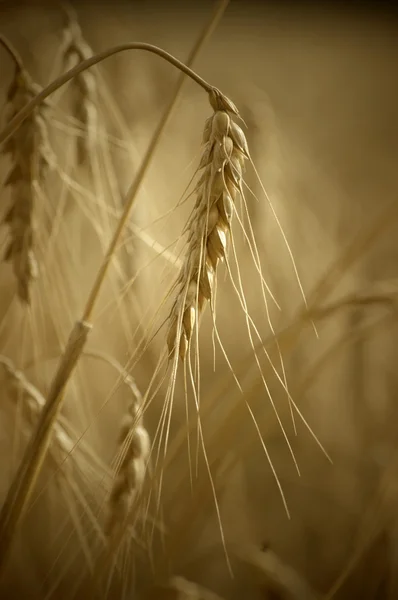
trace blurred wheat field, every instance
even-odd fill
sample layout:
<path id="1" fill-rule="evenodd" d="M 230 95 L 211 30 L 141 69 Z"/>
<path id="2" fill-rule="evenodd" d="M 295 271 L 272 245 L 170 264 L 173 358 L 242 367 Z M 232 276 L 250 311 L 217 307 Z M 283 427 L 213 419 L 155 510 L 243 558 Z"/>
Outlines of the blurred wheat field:
<path id="1" fill-rule="evenodd" d="M 247 161 L 243 185 L 248 211 L 237 202 L 227 260 L 217 268 L 216 311 L 206 308 L 200 328 L 192 337 L 192 362 L 178 368 L 171 411 L 167 412 L 173 377 L 157 364 L 167 347 L 167 321 L 176 293 L 173 287 L 188 246 L 184 228 L 195 203 L 192 181 L 201 160 L 203 128 L 212 111 L 205 91 L 187 78 L 165 131 L 159 140 L 92 317 L 92 331 L 68 387 L 47 456 L 0 579 L 0 598 L 135 598 L 314 599 L 396 599 L 398 592 L 398 545 L 396 505 L 396 424 L 397 258 L 398 46 L 395 14 L 310 5 L 230 2 L 210 39 L 203 46 L 192 68 L 238 106 L 254 167 Z M 110 58 L 54 93 L 43 115 L 49 138 L 48 166 L 30 187 L 33 249 L 39 275 L 29 283 L 30 303 L 21 302 L 18 280 L 22 262 L 2 259 L 0 265 L 1 503 L 5 498 L 37 421 L 73 325 L 81 316 L 98 270 L 117 225 L 127 193 L 178 81 L 179 72 L 156 55 L 130 50 Z M 43 87 L 84 57 L 69 48 L 72 14 L 81 30 L 83 50 L 95 53 L 120 43 L 151 42 L 185 62 L 214 8 L 212 3 L 119 2 L 112 4 L 75 3 L 76 14 L 55 2 L 0 3 L 0 33 L 14 46 L 33 81 Z M 147 430 L 151 447 L 140 491 L 134 499 L 117 548 L 108 544 L 107 515 L 124 458 L 117 446 L 126 414 L 136 420 L 144 458 Z M 16 184 L 27 154 L 6 152 L 6 143 L 0 149 L 0 249 L 5 257 L 14 225 L 23 226 L 28 210 L 23 196 L 18 218 Z M 6 105 L 16 68 L 5 49 L 0 46 L 1 86 L 0 113 L 2 129 L 8 120 Z M 140 420 L 136 413 L 143 398 L 149 401 Z M 9 184 L 14 159 L 21 169 Z M 128 481 L 140 481 L 141 472 L 135 470 Z M 262 277 L 272 293 L 265 292 Z"/>

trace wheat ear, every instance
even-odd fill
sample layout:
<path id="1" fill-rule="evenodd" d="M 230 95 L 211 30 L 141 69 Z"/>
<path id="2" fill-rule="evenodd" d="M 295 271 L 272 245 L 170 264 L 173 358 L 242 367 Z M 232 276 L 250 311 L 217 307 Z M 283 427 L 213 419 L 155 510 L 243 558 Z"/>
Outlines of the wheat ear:
<path id="1" fill-rule="evenodd" d="M 217 90 L 211 90 L 209 97 L 214 113 L 206 122 L 203 136 L 204 148 L 199 167 L 203 171 L 197 186 L 197 198 L 195 206 L 187 225 L 188 235 L 188 249 L 176 284 L 177 296 L 170 314 L 167 342 L 170 356 L 177 350 L 181 359 L 185 359 L 191 340 L 194 328 L 207 302 L 212 302 L 216 283 L 216 274 L 218 263 L 226 258 L 227 242 L 234 210 L 234 203 L 238 193 L 242 195 L 242 183 L 244 160 L 250 157 L 245 136 L 241 128 L 231 119 L 231 114 L 238 116 L 238 112 L 234 104 Z"/>
<path id="2" fill-rule="evenodd" d="M 73 79 L 74 95 L 73 108 L 74 116 L 81 124 L 83 129 L 81 133 L 77 138 L 77 160 L 78 164 L 82 164 L 90 153 L 94 148 L 95 140 L 93 136 L 97 126 L 98 116 L 97 106 L 98 90 L 98 83 L 95 73 L 87 70 L 82 72 Z M 61 48 L 62 64 L 63 70 L 68 71 L 82 61 L 93 56 L 94 53 L 84 37 L 79 23 L 76 16 L 69 7 L 64 6 L 67 16 L 68 23 L 64 30 L 64 36 Z"/>
<path id="3" fill-rule="evenodd" d="M 25 303 L 30 303 L 30 289 L 31 283 L 37 276 L 38 270 L 37 263 L 34 253 L 34 210 L 39 196 L 38 192 L 44 184 L 46 171 L 50 163 L 50 149 L 47 125 L 45 114 L 45 104 L 32 111 L 12 138 L 8 139 L 0 151 L 3 155 L 7 154 L 11 156 L 12 166 L 5 183 L 11 190 L 11 206 L 5 215 L 3 222 L 9 227 L 10 235 L 10 240 L 5 250 L 4 259 L 12 263 L 17 282 L 18 297 Z M 25 105 L 34 97 L 37 92 L 36 86 L 24 68 L 20 59 L 8 42 L 0 37 L 0 41 L 13 58 L 16 66 L 15 74 L 7 95 L 7 102 L 4 113 L 5 121 L 9 121 L 16 116 Z"/>
<path id="4" fill-rule="evenodd" d="M 120 534 L 120 528 L 125 526 L 134 500 L 142 485 L 150 450 L 150 437 L 144 426 L 142 414 L 142 397 L 134 381 L 129 377 L 128 381 L 132 396 L 127 413 L 124 418 L 121 427 L 119 441 L 121 459 L 117 469 L 116 476 L 111 491 L 108 504 L 108 514 L 106 526 L 106 532 L 109 537 L 114 535 L 117 530 Z"/>

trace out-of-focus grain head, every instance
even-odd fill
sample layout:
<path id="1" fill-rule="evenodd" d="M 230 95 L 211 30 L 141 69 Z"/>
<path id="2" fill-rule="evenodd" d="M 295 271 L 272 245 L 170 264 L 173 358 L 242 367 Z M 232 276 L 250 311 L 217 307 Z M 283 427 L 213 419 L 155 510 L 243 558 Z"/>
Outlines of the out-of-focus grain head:
<path id="1" fill-rule="evenodd" d="M 76 119 L 81 130 L 76 138 L 77 164 L 84 164 L 90 157 L 90 153 L 95 151 L 96 137 L 96 132 L 98 125 L 98 83 L 95 70 L 85 70 L 74 78 L 71 83 L 73 100 L 72 115 Z M 63 40 L 61 46 L 62 71 L 67 71 L 94 54 L 94 53 L 84 36 L 76 15 L 70 7 L 65 5 L 65 9 L 67 20 L 63 33 Z"/>
<path id="2" fill-rule="evenodd" d="M 149 436 L 144 426 L 142 414 L 142 399 L 138 387 L 129 375 L 128 382 L 131 392 L 131 398 L 127 412 L 122 421 L 119 439 L 119 451 L 116 475 L 111 491 L 108 504 L 108 513 L 106 525 L 106 531 L 109 538 L 122 537 L 135 499 L 142 486 L 150 450 L 150 441 Z"/>
<path id="3" fill-rule="evenodd" d="M 46 105 L 43 104 L 33 110 L 19 127 L 0 149 L 0 153 L 4 155 L 8 154 L 11 160 L 11 165 L 4 185 L 10 188 L 10 206 L 6 212 L 3 221 L 9 228 L 9 238 L 3 258 L 12 264 L 17 283 L 17 293 L 22 302 L 29 303 L 31 282 L 38 276 L 38 266 L 35 254 L 35 205 L 42 200 L 44 192 L 46 173 L 53 159 L 49 141 Z M 37 92 L 37 87 L 24 68 L 19 59 L 16 63 L 15 74 L 7 93 L 7 101 L 3 113 L 2 125 L 9 122 L 31 99 Z"/>

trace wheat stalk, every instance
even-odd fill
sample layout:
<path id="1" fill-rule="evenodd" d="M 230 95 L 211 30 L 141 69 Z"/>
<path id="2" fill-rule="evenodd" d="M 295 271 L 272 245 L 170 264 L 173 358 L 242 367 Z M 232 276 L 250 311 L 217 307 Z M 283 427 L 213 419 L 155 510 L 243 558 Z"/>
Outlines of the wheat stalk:
<path id="1" fill-rule="evenodd" d="M 176 283 L 177 296 L 170 314 L 167 342 L 170 356 L 177 350 L 181 359 L 185 359 L 191 340 L 194 328 L 207 302 L 212 303 L 216 281 L 217 264 L 225 259 L 227 248 L 227 237 L 229 233 L 237 194 L 242 194 L 242 178 L 245 159 L 250 158 L 245 136 L 241 128 L 231 118 L 230 114 L 238 116 L 238 112 L 234 104 L 217 90 L 211 90 L 209 97 L 214 113 L 206 122 L 203 137 L 205 146 L 198 169 L 204 169 L 197 186 L 197 200 L 192 214 L 187 224 L 188 236 L 188 247 L 183 265 Z"/>
<path id="2" fill-rule="evenodd" d="M 31 282 L 37 277 L 38 267 L 34 252 L 34 213 L 40 189 L 44 186 L 46 171 L 50 164 L 51 154 L 44 103 L 31 111 L 14 136 L 5 143 L 1 150 L 2 155 L 10 154 L 12 165 L 5 183 L 11 190 L 11 206 L 6 213 L 3 222 L 9 227 L 10 239 L 5 251 L 4 260 L 11 262 L 16 279 L 18 296 L 25 303 L 29 303 Z M 24 68 L 21 60 L 8 42 L 0 37 L 0 41 L 12 57 L 16 66 L 13 80 L 8 90 L 4 116 L 6 122 L 12 120 L 37 92 L 37 87 Z"/>

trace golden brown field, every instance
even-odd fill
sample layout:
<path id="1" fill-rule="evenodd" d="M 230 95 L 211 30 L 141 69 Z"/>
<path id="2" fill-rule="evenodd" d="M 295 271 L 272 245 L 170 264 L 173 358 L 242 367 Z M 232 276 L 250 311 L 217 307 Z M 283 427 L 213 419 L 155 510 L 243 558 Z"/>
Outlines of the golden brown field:
<path id="1" fill-rule="evenodd" d="M 0 598 L 79 600 L 85 598 L 303 600 L 398 599 L 397 429 L 398 255 L 398 29 L 395 15 L 373 10 L 242 2 L 169 2 L 63 3 L 27 1 L 0 3 L 0 313 Z M 126 49 L 79 73 L 76 65 L 109 48 L 133 42 L 156 45 L 192 69 L 186 77 L 163 56 L 140 49 Z M 35 104 L 19 123 L 10 120 L 52 81 L 76 66 L 75 77 Z"/>

